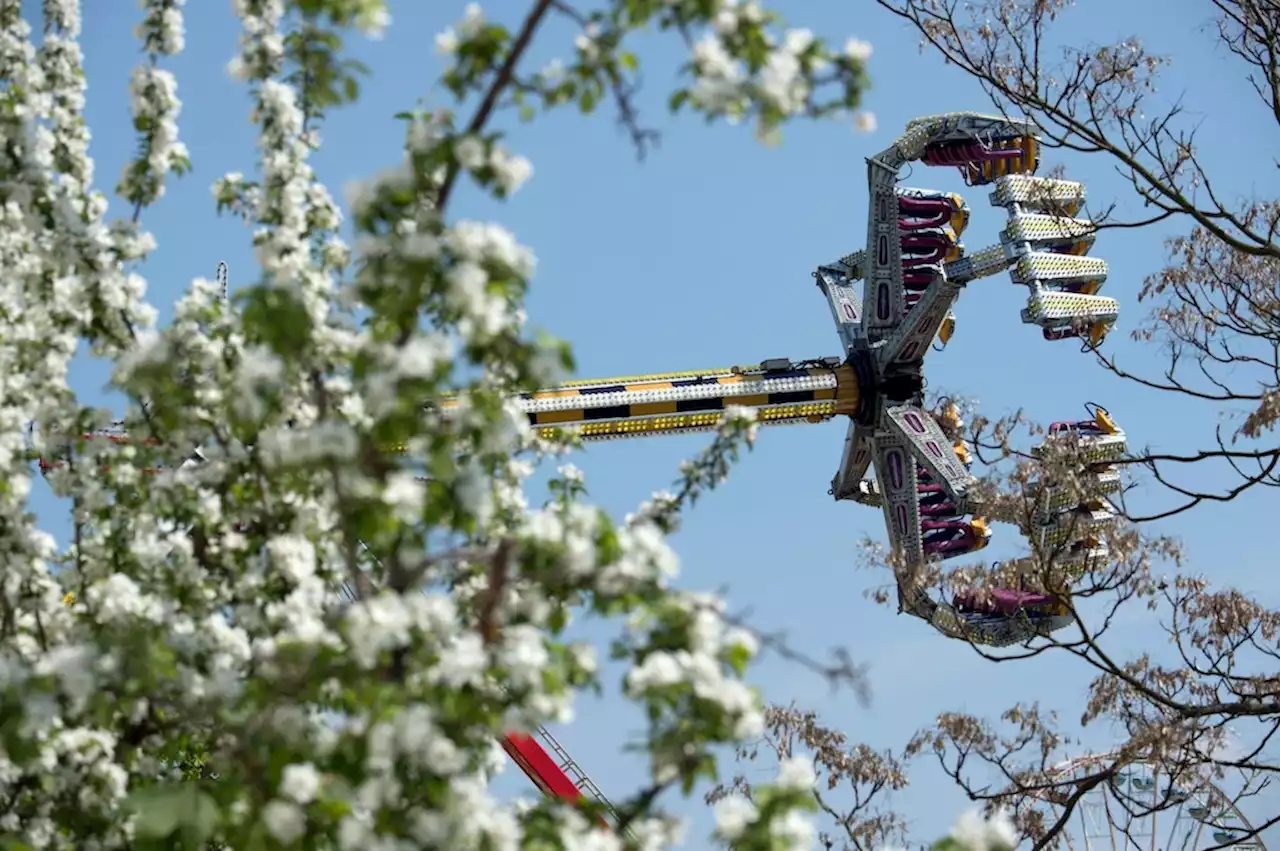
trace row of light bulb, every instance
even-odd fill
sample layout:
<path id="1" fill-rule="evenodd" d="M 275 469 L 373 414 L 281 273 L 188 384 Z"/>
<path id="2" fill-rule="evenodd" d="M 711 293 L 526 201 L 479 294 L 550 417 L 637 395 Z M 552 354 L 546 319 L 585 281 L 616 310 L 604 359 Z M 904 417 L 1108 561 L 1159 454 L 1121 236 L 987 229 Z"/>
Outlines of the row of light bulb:
<path id="1" fill-rule="evenodd" d="M 520 408 L 528 413 L 540 413 L 563 410 L 573 410 L 653 403 L 787 393 L 835 389 L 838 380 L 832 372 L 799 377 L 746 379 L 730 383 L 710 382 L 679 387 L 597 393 L 585 393 L 542 399 L 536 398 L 519 400 Z"/>

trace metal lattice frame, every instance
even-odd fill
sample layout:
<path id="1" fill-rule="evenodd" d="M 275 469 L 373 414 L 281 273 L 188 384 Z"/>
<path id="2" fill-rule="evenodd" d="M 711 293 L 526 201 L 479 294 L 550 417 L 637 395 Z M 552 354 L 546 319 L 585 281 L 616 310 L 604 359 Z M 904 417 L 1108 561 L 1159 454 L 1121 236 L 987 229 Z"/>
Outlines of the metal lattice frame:
<path id="1" fill-rule="evenodd" d="M 1106 782 L 1088 791 L 1076 805 L 1063 840 L 1071 851 L 1198 851 L 1226 846 L 1243 851 L 1267 851 L 1261 836 L 1253 835 L 1254 828 L 1230 795 L 1201 774 L 1194 782 L 1181 781 L 1171 786 L 1157 765 L 1143 760 L 1127 763 L 1114 782 L 1122 789 L 1123 798 L 1116 797 L 1116 789 Z M 1058 783 L 1105 769 L 1125 759 L 1119 753 L 1110 753 L 1073 758 L 1059 766 L 1049 782 Z M 1049 804 L 1057 812 L 1062 812 L 1055 804 Z"/>

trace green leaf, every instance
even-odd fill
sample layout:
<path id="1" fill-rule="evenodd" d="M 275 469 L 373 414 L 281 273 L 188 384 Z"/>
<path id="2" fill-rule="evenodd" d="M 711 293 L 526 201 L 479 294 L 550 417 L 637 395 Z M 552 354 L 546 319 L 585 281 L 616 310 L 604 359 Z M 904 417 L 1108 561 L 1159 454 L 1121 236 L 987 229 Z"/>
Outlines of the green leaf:
<path id="1" fill-rule="evenodd" d="M 182 787 L 151 787 L 133 792 L 128 798 L 126 806 L 138 814 L 135 823 L 135 834 L 140 838 L 163 838 L 171 835 L 178 826 L 180 817 L 179 803 L 184 791 Z"/>
<path id="2" fill-rule="evenodd" d="M 638 57 L 633 53 L 623 51 L 618 56 L 619 62 L 624 69 L 631 71 L 637 70 L 639 66 Z"/>
<path id="3" fill-rule="evenodd" d="M 187 805 L 181 813 L 181 825 L 183 838 L 188 848 L 199 849 L 204 848 L 206 842 L 218 827 L 220 816 L 218 805 L 212 796 L 192 785 Z"/>
<path id="4" fill-rule="evenodd" d="M 135 832 L 140 839 L 163 839 L 181 829 L 185 843 L 192 847 L 200 847 L 217 827 L 220 817 L 216 801 L 194 783 L 172 786 L 156 786 L 139 789 L 130 795 L 126 803 L 127 807 L 137 813 Z"/>
<path id="5" fill-rule="evenodd" d="M 738 645 L 729 650 L 727 661 L 732 670 L 740 676 L 744 675 L 748 667 L 752 657 L 748 649 L 742 645 Z"/>
<path id="6" fill-rule="evenodd" d="M 272 843 L 263 825 L 258 822 L 252 829 L 245 845 L 244 851 L 261 851 L 270 847 Z"/>

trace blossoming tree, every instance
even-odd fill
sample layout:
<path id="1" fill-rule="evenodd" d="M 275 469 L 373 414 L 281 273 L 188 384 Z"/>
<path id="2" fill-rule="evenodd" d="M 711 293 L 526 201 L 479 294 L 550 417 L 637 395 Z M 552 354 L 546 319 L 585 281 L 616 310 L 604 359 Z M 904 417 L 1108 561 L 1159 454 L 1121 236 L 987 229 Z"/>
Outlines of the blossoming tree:
<path id="1" fill-rule="evenodd" d="M 470 113 L 464 119 L 446 105 L 406 113 L 403 164 L 363 185 L 350 204 L 355 250 L 337 235 L 344 216 L 310 164 L 322 115 L 358 95 L 357 71 L 337 47 L 348 30 L 374 34 L 390 22 L 382 0 L 236 0 L 242 35 L 231 67 L 253 102 L 259 161 L 216 182 L 217 206 L 252 227 L 261 282 L 238 289 L 230 310 L 211 281 L 196 279 L 161 329 L 136 268 L 155 248 L 144 213 L 192 163 L 180 137 L 178 82 L 164 65 L 184 48 L 183 0 L 145 0 L 138 32 L 145 58 L 130 81 L 138 154 L 115 189 L 120 207 L 111 215 L 88 155 L 79 2 L 44 0 L 36 27 L 16 0 L 0 0 L 0 216 L 0 385 L 0 552 L 0 845 L 7 849 L 362 848 L 664 847 L 679 825 L 656 801 L 715 773 L 716 749 L 759 733 L 763 708 L 742 679 L 757 641 L 723 622 L 718 600 L 669 588 L 676 561 L 665 541 L 687 503 L 719 481 L 753 429 L 748 411 L 732 411 L 706 451 L 684 467 L 678 487 L 616 524 L 587 503 L 581 482 L 566 469 L 541 509 L 526 504 L 521 481 L 562 446 L 536 439 L 507 399 L 570 366 L 567 348 L 525 333 L 521 307 L 535 255 L 499 224 L 457 220 L 450 202 L 463 180 L 505 199 L 531 174 L 531 164 L 501 145 L 494 105 L 514 98 L 526 111 L 613 103 L 641 148 L 649 142 L 628 97 L 641 60 L 629 48 L 634 32 L 647 26 L 688 38 L 693 52 L 671 107 L 749 124 L 770 143 L 789 119 L 847 115 L 859 105 L 869 47 L 853 39 L 842 53 L 751 2 L 612 0 L 584 9 L 563 0 L 536 0 L 515 32 L 488 20 L 476 5 L 436 43 L 450 59 L 443 84 Z M 619 623 L 613 654 L 631 665 L 625 695 L 645 709 L 652 777 L 617 803 L 618 823 L 604 829 L 591 805 L 548 801 L 521 812 L 492 799 L 487 787 L 501 732 L 558 718 L 597 676 L 592 650 L 559 637 L 571 605 Z M 813 772 L 792 764 L 750 806 L 724 809 L 719 833 L 739 848 L 809 847 Z M 80 402 L 69 381 L 69 362 L 81 344 L 115 363 L 112 386 L 127 399 L 128 446 L 104 447 L 78 439 L 109 416 Z M 48 478 L 71 509 L 72 542 L 59 548 L 28 509 L 35 457 L 63 457 Z M 581 28 L 572 56 L 554 68 L 532 73 L 521 62 L 546 18 L 567 17 Z M 457 401 L 447 421 L 438 412 L 445 396 Z"/>

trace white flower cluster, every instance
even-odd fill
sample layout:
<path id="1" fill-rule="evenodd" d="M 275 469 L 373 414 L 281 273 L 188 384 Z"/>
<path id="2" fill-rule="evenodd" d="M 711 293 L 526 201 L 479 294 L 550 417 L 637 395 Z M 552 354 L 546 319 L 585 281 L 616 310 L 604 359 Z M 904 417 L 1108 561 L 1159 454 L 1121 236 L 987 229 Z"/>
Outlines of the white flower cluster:
<path id="1" fill-rule="evenodd" d="M 478 3 L 470 3 L 465 7 L 463 20 L 455 27 L 450 27 L 437 35 L 435 41 L 437 53 L 443 56 L 451 56 L 456 53 L 461 43 L 472 39 L 478 34 L 485 24 L 484 12 Z"/>
<path id="2" fill-rule="evenodd" d="M 416 174 L 414 156 L 426 153 L 449 136 L 438 116 L 419 116 L 409 127 L 404 163 L 367 181 L 349 184 L 346 188 L 347 199 L 356 217 L 372 212 L 387 195 L 411 187 L 421 194 L 418 204 L 390 223 L 389 233 L 377 236 L 366 234 L 356 244 L 361 254 L 388 264 L 434 262 L 446 267 L 444 279 L 449 286 L 442 294 L 446 303 L 458 312 L 458 330 L 463 337 L 490 337 L 519 330 L 524 314 L 512 308 L 508 300 L 490 291 L 491 271 L 500 269 L 523 279 L 532 275 L 536 258 L 528 248 L 519 244 L 511 232 L 496 224 L 463 220 L 441 230 L 430 199 L 441 177 L 431 174 L 425 182 Z M 486 151 L 484 142 L 465 135 L 454 142 L 454 156 L 466 168 L 493 170 L 496 183 L 506 195 L 517 190 L 533 171 L 528 161 L 495 144 Z M 426 348 L 435 351 L 445 343 L 430 339 Z"/>
<path id="3" fill-rule="evenodd" d="M 592 21 L 587 23 L 583 30 L 575 36 L 575 49 L 582 58 L 588 62 L 596 61 L 600 54 L 600 48 L 598 42 L 600 35 L 599 23 Z"/>
<path id="4" fill-rule="evenodd" d="M 723 411 L 720 429 L 722 435 L 735 427 L 746 427 L 746 441 L 748 445 L 754 444 L 758 431 L 758 413 L 756 409 L 735 405 L 727 405 Z"/>
<path id="5" fill-rule="evenodd" d="M 185 28 L 181 9 L 187 0 L 155 0 L 144 4 L 144 18 L 135 31 L 135 35 L 141 40 L 144 52 L 157 55 L 172 56 L 182 52 L 185 45 Z"/>
<path id="6" fill-rule="evenodd" d="M 602 563 L 594 542 L 601 531 L 601 515 L 591 507 L 578 503 L 564 506 L 555 505 L 529 512 L 524 521 L 522 538 L 531 546 L 545 545 L 557 548 L 560 558 L 559 569 L 571 580 L 581 581 L 589 578 L 600 593 L 610 596 L 621 596 L 645 586 L 664 583 L 677 572 L 677 559 L 653 525 L 636 523 L 616 529 L 618 557 Z"/>
<path id="7" fill-rule="evenodd" d="M 870 43 L 851 36 L 846 42 L 844 49 L 845 56 L 852 60 L 861 64 L 867 63 L 871 57 L 873 49 Z M 855 131 L 863 133 L 871 133 L 877 129 L 877 119 L 873 112 L 866 110 L 861 110 L 854 117 Z"/>
<path id="8" fill-rule="evenodd" d="M 525 157 L 513 155 L 499 144 L 491 144 L 486 152 L 486 144 L 475 136 L 462 136 L 455 141 L 454 154 L 460 167 L 471 172 L 477 172 L 487 168 L 492 170 L 496 184 L 505 196 L 509 196 L 518 190 L 532 175 L 532 165 Z"/>
<path id="9" fill-rule="evenodd" d="M 176 80 L 172 73 L 156 65 L 160 56 L 175 56 L 185 47 L 183 18 L 181 8 L 186 0 L 144 0 L 143 7 L 144 17 L 136 30 L 150 61 L 135 67 L 130 82 L 130 106 L 134 124 L 143 139 L 142 150 L 138 158 L 126 165 L 118 191 L 139 208 L 150 205 L 163 196 L 167 175 L 188 163 L 188 151 L 179 139 L 177 122 L 181 109 Z"/>
<path id="10" fill-rule="evenodd" d="M 11 83 L 0 96 L 0 152 L 0 261 L 7 270 L 0 288 L 0 364 L 4 391 L 0 396 L 0 543 L 5 566 L 0 591 L 7 617 L 0 653 L 0 711 L 10 726 L 0 750 L 0 792 L 7 802 L 0 829 L 34 847 L 79 847 L 63 833 L 68 803 L 74 803 L 77 817 L 102 825 L 95 840 L 101 848 L 126 844 L 130 827 L 118 810 L 129 785 L 113 723 L 90 712 L 102 671 L 117 665 L 77 629 L 75 613 L 62 605 L 63 591 L 49 570 L 55 542 L 33 524 L 29 506 L 30 472 L 20 440 L 27 423 L 38 419 L 58 430 L 78 421 L 81 413 L 67 388 L 68 366 L 78 344 L 86 338 L 100 354 L 118 354 L 129 345 L 132 331 L 144 332 L 155 312 L 140 303 L 142 280 L 123 271 L 121 263 L 145 256 L 152 242 L 135 227 L 104 225 L 105 199 L 92 189 L 93 168 L 83 116 L 86 82 L 79 44 L 80 10 L 76 2 L 45 2 L 45 31 L 38 51 L 19 3 L 0 6 L 0 74 Z M 82 522 L 102 493 L 85 487 L 76 520 Z M 117 709 L 127 719 L 137 704 L 122 694 Z M 78 546 L 73 558 L 86 555 Z"/>
<path id="11" fill-rule="evenodd" d="M 177 120 L 181 107 L 177 94 L 177 82 L 172 72 L 145 64 L 136 67 L 130 80 L 131 110 L 136 125 L 145 128 L 146 150 L 143 159 L 127 165 L 121 184 L 121 193 L 141 205 L 151 204 L 162 196 L 164 189 L 164 178 L 173 168 L 176 161 L 185 160 L 187 156 L 186 146 L 179 141 Z"/>
<path id="12" fill-rule="evenodd" d="M 754 637 L 742 629 L 726 627 L 723 615 L 723 600 L 700 594 L 672 594 L 665 605 L 667 619 L 673 611 L 682 615 L 687 627 L 688 646 L 676 651 L 657 650 L 643 655 L 638 665 L 627 674 L 625 682 L 627 693 L 636 698 L 648 693 L 688 686 L 695 698 L 723 708 L 733 722 L 735 739 L 757 738 L 763 731 L 763 718 L 757 697 L 742 681 L 729 673 L 724 662 L 727 652 L 742 651 L 750 658 L 759 649 Z M 656 625 L 647 619 L 638 619 L 632 626 L 633 633 L 640 633 Z M 675 766 L 659 764 L 654 768 L 660 777 Z"/>
<path id="13" fill-rule="evenodd" d="M 717 835 L 731 843 L 741 837 L 748 828 L 759 821 L 761 813 L 754 802 L 740 795 L 731 795 L 717 801 L 714 811 Z M 769 825 L 770 833 L 779 846 L 797 851 L 811 848 L 815 837 L 813 820 L 798 810 L 791 810 L 782 818 Z M 816 774 L 810 760 L 802 757 L 790 757 L 780 762 L 778 776 L 768 791 L 799 793 L 811 793 L 816 783 Z"/>
<path id="14" fill-rule="evenodd" d="M 802 114 L 808 107 L 812 88 L 809 75 L 827 68 L 827 59 L 813 53 L 814 33 L 804 28 L 786 30 L 780 44 L 772 35 L 765 33 L 772 48 L 762 67 L 752 75 L 741 60 L 734 58 L 731 42 L 745 27 L 761 27 L 766 20 L 764 11 L 756 0 L 718 0 L 719 8 L 712 19 L 712 27 L 694 44 L 692 59 L 697 78 L 691 93 L 693 100 L 709 115 L 723 116 L 735 123 L 744 116 L 753 98 L 773 106 L 783 117 Z M 845 47 L 845 57 L 857 63 L 865 63 L 871 56 L 871 44 L 851 37 Z M 864 111 L 855 116 L 855 127 L 861 132 L 869 132 L 875 128 L 875 115 Z M 761 139 L 767 142 L 775 141 L 777 135 L 761 126 Z"/>
<path id="15" fill-rule="evenodd" d="M 742 63 L 731 56 L 718 32 L 708 32 L 693 46 L 693 63 L 698 76 L 693 92 L 693 97 L 704 109 L 713 114 L 723 114 L 735 122 L 740 119 L 746 98 L 747 72 Z M 725 9 L 717 19 L 718 28 L 726 26 L 725 19 L 734 28 L 737 24 L 739 16 Z M 753 2 L 740 8 L 745 9 L 758 9 Z"/>
<path id="16" fill-rule="evenodd" d="M 978 810 L 969 810 L 962 814 L 951 832 L 951 836 L 967 851 L 1012 851 L 1019 845 L 1019 837 L 1016 827 L 1006 811 L 999 810 L 986 820 Z"/>
<path id="17" fill-rule="evenodd" d="M 284 58 L 284 36 L 279 27 L 285 12 L 285 3 L 281 0 L 233 0 L 232 9 L 242 23 L 239 54 L 230 61 L 228 70 L 234 78 L 268 80 L 279 71 Z"/>
<path id="18" fill-rule="evenodd" d="M 803 111 L 811 88 L 803 74 L 802 56 L 814 42 L 813 32 L 805 29 L 787 30 L 781 45 L 775 44 L 762 68 L 751 79 L 742 63 L 731 56 L 726 40 L 746 25 L 759 26 L 764 22 L 764 12 L 755 0 L 740 4 L 734 0 L 721 0 L 721 7 L 713 19 L 713 28 L 694 45 L 693 59 L 698 78 L 692 95 L 709 113 L 726 115 L 732 120 L 738 118 L 748 99 L 748 85 L 761 94 L 784 114 L 789 115 Z"/>
<path id="19" fill-rule="evenodd" d="M 675 514 L 678 510 L 678 501 L 675 495 L 665 490 L 653 492 L 649 499 L 638 506 L 636 511 L 625 518 L 628 525 L 635 523 L 652 522 L 657 518 Z"/>

